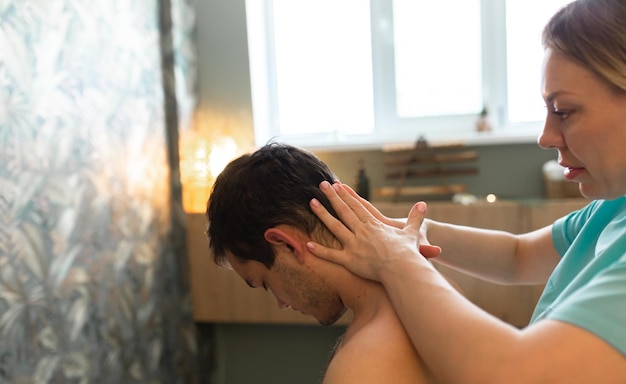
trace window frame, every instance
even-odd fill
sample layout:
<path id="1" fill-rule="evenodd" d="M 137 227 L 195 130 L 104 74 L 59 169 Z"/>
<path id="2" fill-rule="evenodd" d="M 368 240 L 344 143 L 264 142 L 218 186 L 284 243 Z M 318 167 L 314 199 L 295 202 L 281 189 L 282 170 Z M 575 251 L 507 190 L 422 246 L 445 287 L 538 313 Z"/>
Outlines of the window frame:
<path id="1" fill-rule="evenodd" d="M 400 118 L 396 116 L 395 66 L 393 42 L 393 0 L 370 0 L 374 105 L 374 132 L 370 134 L 348 134 L 326 133 L 280 135 L 278 131 L 278 111 L 276 87 L 276 70 L 273 60 L 272 31 L 272 0 L 246 0 L 252 97 L 256 144 L 261 145 L 270 140 L 278 140 L 307 148 L 326 149 L 352 149 L 375 148 L 411 144 L 421 136 L 432 143 L 460 141 L 469 144 L 502 144 L 535 142 L 543 126 L 543 121 L 522 123 L 509 123 L 507 99 L 506 10 L 504 0 L 480 0 L 482 24 L 482 81 L 484 102 L 490 113 L 489 118 L 493 128 L 492 132 L 476 132 L 475 125 L 479 114 L 473 114 L 410 118 Z M 258 28 L 262 28 L 263 34 L 257 32 Z M 376 28 L 382 25 L 387 28 Z"/>

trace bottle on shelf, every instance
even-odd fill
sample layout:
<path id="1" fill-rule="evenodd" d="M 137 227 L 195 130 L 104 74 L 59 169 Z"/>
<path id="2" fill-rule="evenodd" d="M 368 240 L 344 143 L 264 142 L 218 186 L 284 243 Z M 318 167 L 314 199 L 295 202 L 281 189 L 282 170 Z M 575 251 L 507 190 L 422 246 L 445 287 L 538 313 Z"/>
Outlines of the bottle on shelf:
<path id="1" fill-rule="evenodd" d="M 370 189 L 369 184 L 369 180 L 365 172 L 364 161 L 359 159 L 358 166 L 358 170 L 356 184 L 356 191 L 363 199 L 369 200 L 370 193 L 369 192 Z"/>

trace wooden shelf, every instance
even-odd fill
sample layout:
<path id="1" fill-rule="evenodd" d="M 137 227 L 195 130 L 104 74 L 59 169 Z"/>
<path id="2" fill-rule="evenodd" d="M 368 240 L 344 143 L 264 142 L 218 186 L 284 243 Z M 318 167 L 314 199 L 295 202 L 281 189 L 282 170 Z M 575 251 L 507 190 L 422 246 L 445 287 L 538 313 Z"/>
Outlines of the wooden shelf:
<path id="1" fill-rule="evenodd" d="M 388 179 L 420 178 L 423 177 L 446 177 L 464 175 L 474 175 L 478 173 L 478 170 L 474 168 L 453 168 L 443 169 L 439 167 L 433 167 L 433 168 L 417 170 L 398 171 L 385 173 L 385 177 Z"/>
<path id="2" fill-rule="evenodd" d="M 404 166 L 418 164 L 438 164 L 455 163 L 469 161 L 473 161 L 478 159 L 478 152 L 473 150 L 469 151 L 465 151 L 454 153 L 425 153 L 421 154 L 416 152 L 412 152 L 412 155 L 399 157 L 395 156 L 388 158 L 385 162 L 385 166 Z"/>
<path id="3" fill-rule="evenodd" d="M 454 185 L 425 186 L 405 187 L 396 188 L 398 187 L 384 187 L 375 190 L 375 196 L 380 197 L 412 196 L 424 196 L 448 194 L 462 193 L 466 192 L 466 185 L 452 184 Z"/>
<path id="4" fill-rule="evenodd" d="M 387 180 L 394 181 L 394 185 L 389 185 L 374 191 L 375 195 L 379 197 L 388 197 L 395 202 L 402 196 L 446 196 L 465 192 L 465 186 L 451 185 L 446 178 L 457 176 L 470 176 L 478 174 L 478 169 L 474 166 L 465 166 L 460 164 L 476 161 L 478 157 L 478 152 L 474 150 L 466 150 L 462 144 L 455 143 L 448 145 L 429 146 L 427 142 L 421 139 L 411 146 L 385 150 L 386 156 L 385 165 L 386 169 L 385 176 Z M 433 180 L 423 182 L 419 179 L 434 178 L 440 180 L 433 185 Z"/>

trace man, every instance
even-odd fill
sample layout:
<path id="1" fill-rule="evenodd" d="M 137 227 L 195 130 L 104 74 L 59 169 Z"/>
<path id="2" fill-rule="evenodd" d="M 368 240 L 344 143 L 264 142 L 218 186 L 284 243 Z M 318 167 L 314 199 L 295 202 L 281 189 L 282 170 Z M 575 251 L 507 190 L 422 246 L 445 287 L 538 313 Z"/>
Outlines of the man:
<path id="1" fill-rule="evenodd" d="M 307 250 L 306 243 L 312 240 L 339 249 L 341 245 L 309 208 L 310 199 L 315 198 L 331 211 L 330 204 L 318 186 L 324 180 L 332 183 L 336 178 L 326 165 L 311 153 L 285 144 L 271 143 L 250 154 L 245 155 L 231 162 L 217 178 L 210 197 L 207 212 L 210 249 L 217 264 L 230 267 L 253 288 L 263 288 L 272 292 L 282 308 L 291 308 L 314 317 L 323 325 L 333 324 L 350 308 L 353 313 L 353 318 L 338 346 L 325 374 L 324 383 L 360 383 L 423 383 L 429 381 L 422 362 L 392 307 L 388 297 L 380 284 L 358 277 L 342 267 L 315 257 Z"/>

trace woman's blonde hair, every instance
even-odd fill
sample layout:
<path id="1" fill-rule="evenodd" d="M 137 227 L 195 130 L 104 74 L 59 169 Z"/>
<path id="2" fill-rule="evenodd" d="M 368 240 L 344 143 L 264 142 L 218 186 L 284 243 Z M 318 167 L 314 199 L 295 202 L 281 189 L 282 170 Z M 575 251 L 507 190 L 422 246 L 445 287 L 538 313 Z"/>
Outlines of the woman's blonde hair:
<path id="1" fill-rule="evenodd" d="M 554 15 L 545 27 L 542 36 L 544 48 L 549 48 L 559 51 L 592 71 L 617 89 L 626 92 L 626 0 L 576 0 L 564 7 Z"/>

